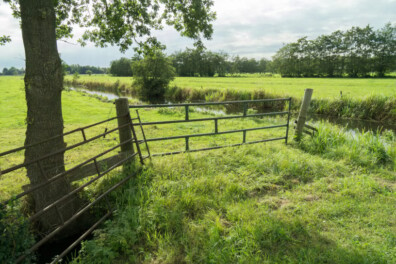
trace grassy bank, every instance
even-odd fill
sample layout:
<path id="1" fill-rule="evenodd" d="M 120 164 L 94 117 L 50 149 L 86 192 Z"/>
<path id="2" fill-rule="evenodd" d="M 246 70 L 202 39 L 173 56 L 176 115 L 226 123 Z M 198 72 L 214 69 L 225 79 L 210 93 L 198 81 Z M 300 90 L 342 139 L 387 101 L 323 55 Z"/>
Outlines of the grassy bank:
<path id="1" fill-rule="evenodd" d="M 371 120 L 396 123 L 396 80 L 391 78 L 383 79 L 331 79 L 297 78 L 245 77 L 210 78 L 192 78 L 178 77 L 171 85 L 165 96 L 166 100 L 173 102 L 214 101 L 258 99 L 289 97 L 293 97 L 293 109 L 297 112 L 305 88 L 314 88 L 313 102 L 310 109 L 311 113 L 316 114 L 346 118 Z M 132 77 L 114 77 L 103 75 L 97 76 L 82 76 L 73 83 L 71 75 L 66 77 L 65 82 L 69 85 L 83 85 L 89 89 L 107 91 L 115 93 L 125 93 L 136 97 L 136 91 L 132 84 Z M 276 107 L 280 109 L 285 106 L 281 104 Z"/>

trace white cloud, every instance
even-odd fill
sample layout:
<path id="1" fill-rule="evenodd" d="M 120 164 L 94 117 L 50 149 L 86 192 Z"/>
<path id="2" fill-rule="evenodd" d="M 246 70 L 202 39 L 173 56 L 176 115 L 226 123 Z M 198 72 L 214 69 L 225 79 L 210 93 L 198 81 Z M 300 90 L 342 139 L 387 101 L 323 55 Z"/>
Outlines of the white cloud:
<path id="1" fill-rule="evenodd" d="M 306 36 L 314 38 L 322 34 L 327 34 L 339 29 L 343 30 L 355 26 L 365 26 L 369 24 L 378 29 L 388 22 L 396 22 L 396 0 L 335 0 L 329 1 L 313 0 L 216 0 L 214 8 L 216 10 L 218 19 L 214 22 L 214 31 L 213 39 L 204 43 L 211 50 L 228 52 L 232 55 L 239 55 L 258 58 L 263 56 L 270 57 L 285 43 L 293 41 L 300 37 Z M 13 42 L 4 47 L 0 47 L 0 67 L 15 65 L 23 66 L 24 50 L 18 22 L 12 18 L 10 8 L 3 2 L 0 6 L 0 34 L 12 35 Z M 70 63 L 85 64 L 107 66 L 111 60 L 124 56 L 132 57 L 132 51 L 122 55 L 115 46 L 104 49 L 96 48 L 92 45 L 83 48 L 81 47 L 59 42 L 58 47 L 63 59 Z M 166 44 L 169 53 L 183 49 L 187 46 L 192 47 L 193 41 L 182 37 L 173 29 L 166 27 L 164 31 L 155 33 L 159 40 Z M 76 35 L 80 35 L 83 30 L 79 29 Z"/>

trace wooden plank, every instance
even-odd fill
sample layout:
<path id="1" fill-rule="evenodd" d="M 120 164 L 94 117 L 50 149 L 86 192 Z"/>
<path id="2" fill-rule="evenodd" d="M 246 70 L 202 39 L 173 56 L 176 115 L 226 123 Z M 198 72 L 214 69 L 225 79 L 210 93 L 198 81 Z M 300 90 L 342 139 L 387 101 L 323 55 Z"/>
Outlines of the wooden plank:
<path id="1" fill-rule="evenodd" d="M 303 131 L 304 125 L 306 121 L 308 110 L 311 100 L 312 95 L 313 93 L 313 89 L 305 89 L 305 91 L 304 95 L 299 114 L 297 121 L 295 133 L 295 140 L 299 141 L 301 139 Z"/>
<path id="2" fill-rule="evenodd" d="M 70 182 L 72 182 L 83 179 L 90 176 L 97 175 L 97 170 L 94 162 L 93 162 L 74 170 L 66 175 L 66 179 Z M 99 161 L 97 161 L 97 164 L 99 169 L 103 168 L 102 171 L 112 166 L 126 157 L 126 156 L 127 155 L 122 153 Z"/>
<path id="3" fill-rule="evenodd" d="M 66 181 L 71 182 L 77 181 L 94 175 L 97 175 L 97 172 L 96 167 L 94 162 L 91 162 L 91 163 L 76 169 L 72 171 L 67 173 L 64 177 L 65 177 Z M 126 158 L 126 154 L 122 153 L 119 154 L 99 161 L 97 161 L 97 163 L 99 168 L 108 168 L 119 162 L 123 159 Z M 25 191 L 29 190 L 31 185 L 28 184 L 21 187 Z M 105 169 L 101 170 L 104 171 Z"/>
<path id="4" fill-rule="evenodd" d="M 310 130 L 318 131 L 318 129 L 310 125 L 306 124 L 305 123 L 305 128 L 312 129 Z"/>
<path id="5" fill-rule="evenodd" d="M 314 136 L 314 133 L 306 130 L 303 130 L 302 132 L 311 136 Z"/>

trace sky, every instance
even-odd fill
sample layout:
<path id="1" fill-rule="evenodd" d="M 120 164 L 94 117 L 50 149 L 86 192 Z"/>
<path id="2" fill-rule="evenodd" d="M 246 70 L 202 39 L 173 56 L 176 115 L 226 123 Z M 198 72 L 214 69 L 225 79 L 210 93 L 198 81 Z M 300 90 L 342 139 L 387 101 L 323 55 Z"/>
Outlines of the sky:
<path id="1" fill-rule="evenodd" d="M 211 40 L 204 41 L 205 46 L 212 51 L 223 51 L 232 56 L 238 55 L 251 58 L 270 58 L 286 43 L 295 42 L 298 38 L 306 36 L 311 40 L 322 34 L 328 34 L 337 30 L 344 30 L 356 26 L 362 27 L 369 25 L 377 29 L 382 28 L 387 22 L 396 23 L 396 0 L 242 0 L 214 0 L 214 10 L 217 14 L 217 18 L 214 24 L 214 33 Z M 58 49 L 63 60 L 69 64 L 91 65 L 95 66 L 108 67 L 111 61 L 123 57 L 133 57 L 133 49 L 122 54 L 117 47 L 97 48 L 91 44 L 84 47 L 77 45 L 77 38 L 82 33 L 82 29 L 77 29 L 75 33 L 76 38 L 68 41 L 69 43 L 58 41 Z M 19 21 L 13 18 L 9 6 L 0 0 L 0 35 L 10 35 L 13 41 L 5 46 L 0 46 L 0 68 L 14 66 L 18 68 L 24 67 L 24 50 Z M 167 47 L 166 53 L 170 54 L 176 51 L 183 50 L 187 47 L 193 48 L 193 41 L 182 37 L 173 29 L 168 27 L 154 34 Z"/>

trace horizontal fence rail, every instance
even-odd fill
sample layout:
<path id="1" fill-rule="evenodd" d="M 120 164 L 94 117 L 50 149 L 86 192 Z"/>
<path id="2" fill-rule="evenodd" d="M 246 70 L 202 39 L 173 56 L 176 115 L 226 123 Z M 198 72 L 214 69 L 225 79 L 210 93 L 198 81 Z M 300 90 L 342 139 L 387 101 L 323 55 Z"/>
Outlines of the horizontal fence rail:
<path id="1" fill-rule="evenodd" d="M 313 126 L 308 124 L 304 124 L 303 130 L 302 132 L 313 137 L 318 131 L 318 129 L 317 128 Z M 294 122 L 295 124 L 294 128 L 296 128 L 297 122 L 297 120 Z"/>
<path id="2" fill-rule="evenodd" d="M 90 128 L 94 127 L 107 122 L 117 119 L 119 117 L 114 117 L 106 120 L 102 121 L 83 127 L 72 130 L 67 132 L 60 135 L 57 135 L 53 137 L 28 145 L 24 146 L 0 153 L 0 157 L 3 156 L 16 152 L 29 148 L 42 144 L 60 137 L 63 136 L 65 136 L 81 131 L 82 134 L 85 139 L 85 134 L 84 130 Z"/>
<path id="3" fill-rule="evenodd" d="M 235 101 L 213 102 L 193 103 L 171 104 L 161 104 L 139 105 L 130 105 L 129 108 L 134 109 L 169 108 L 184 107 L 185 111 L 185 116 L 183 120 L 156 121 L 146 122 L 142 122 L 139 116 L 140 123 L 135 123 L 134 126 L 141 126 L 175 124 L 194 122 L 214 121 L 214 133 L 204 133 L 176 136 L 152 138 L 143 137 L 146 142 L 163 141 L 168 140 L 185 139 L 185 150 L 182 151 L 159 153 L 152 154 L 152 156 L 159 156 L 177 154 L 188 152 L 192 152 L 216 149 L 227 147 L 264 142 L 280 140 L 285 140 L 286 145 L 288 139 L 291 105 L 291 98 L 279 98 L 277 99 L 247 100 Z M 219 131 L 218 124 L 219 119 L 220 120 L 254 118 L 269 116 L 278 116 L 281 115 L 287 115 L 287 124 L 242 129 L 225 131 Z M 229 145 L 197 149 L 190 149 L 189 142 L 189 138 L 230 134 L 233 133 L 243 133 L 243 139 L 242 143 Z M 243 114 L 241 115 L 223 116 L 191 119 L 189 111 L 192 106 L 202 107 L 220 105 L 230 105 L 232 104 L 243 105 Z M 250 142 L 246 141 L 246 135 L 248 131 L 252 131 L 268 129 L 281 128 L 286 127 L 285 136 L 281 137 Z M 282 101 L 287 103 L 288 111 L 259 113 L 255 114 L 248 114 L 249 104 L 256 104 L 272 102 L 282 102 Z M 138 117 L 140 113 L 136 110 Z"/>
<path id="4" fill-rule="evenodd" d="M 286 115 L 290 113 L 286 111 L 283 112 L 279 112 L 265 113 L 246 115 L 228 116 L 216 117 L 210 118 L 190 119 L 186 118 L 185 120 L 176 120 L 164 121 L 146 122 L 142 122 L 141 125 L 146 126 L 147 125 L 157 125 L 168 124 L 185 123 L 186 121 L 191 122 L 199 122 L 208 121 L 223 120 L 232 119 L 245 118 L 270 116 L 281 115 Z M 136 123 L 133 125 L 136 126 L 140 125 L 141 124 Z"/>
<path id="5" fill-rule="evenodd" d="M 284 101 L 289 101 L 291 100 L 290 96 L 289 98 L 281 98 L 269 99 L 249 100 L 241 100 L 233 101 L 213 102 L 190 103 L 170 104 L 158 104 L 138 105 L 130 105 L 129 107 L 134 109 L 139 108 L 154 108 L 173 107 L 194 106 L 199 106 L 220 105 L 236 104 L 255 103 L 273 102 Z"/>
<path id="6" fill-rule="evenodd" d="M 133 120 L 137 120 L 137 118 L 132 119 L 129 114 L 114 117 L 55 136 L 39 142 L 10 150 L 0 153 L 0 157 L 7 157 L 7 155 L 13 154 L 26 149 L 35 147 L 61 137 L 77 133 L 81 133 L 81 138 L 80 142 L 27 162 L 23 162 L 0 171 L 0 177 L 20 169 L 33 165 L 37 165 L 41 174 L 46 180 L 38 184 L 25 186 L 28 189 L 4 201 L 0 201 L 0 207 L 5 208 L 11 203 L 36 191 L 40 191 L 59 180 L 63 180 L 71 182 L 89 177 L 89 179 L 63 196 L 58 198 L 30 215 L 27 219 L 28 222 L 33 223 L 41 216 L 54 209 L 59 218 L 59 224 L 54 227 L 28 250 L 17 258 L 16 263 L 20 263 L 28 256 L 55 237 L 63 230 L 82 215 L 87 212 L 96 204 L 104 198 L 107 199 L 107 195 L 134 177 L 136 173 L 127 176 L 111 186 L 101 194 L 75 211 L 69 219 L 64 219 L 60 211 L 59 206 L 71 199 L 73 199 L 75 195 L 105 176 L 110 172 L 136 157 L 140 158 L 141 164 L 144 158 L 140 151 L 139 145 L 145 141 L 137 139 L 134 127 Z M 92 157 L 64 171 L 48 177 L 48 172 L 44 170 L 41 164 L 44 160 L 105 137 L 107 135 L 126 128 L 132 130 L 133 137 L 112 147 L 109 147 Z M 87 138 L 85 130 L 120 118 L 125 118 L 129 121 L 125 124 L 119 125 L 115 128 L 108 130 L 106 126 L 105 133 L 100 133 L 92 137 Z M 56 263 L 97 227 L 101 223 L 112 214 L 114 210 L 107 205 L 107 211 L 102 218 L 97 221 L 78 239 L 57 257 L 52 263 Z M 113 156 L 100 160 L 98 159 L 108 154 L 122 148 L 126 144 L 135 144 L 138 152 L 122 152 Z M 100 169 L 100 165 L 106 165 L 104 169 Z"/>

